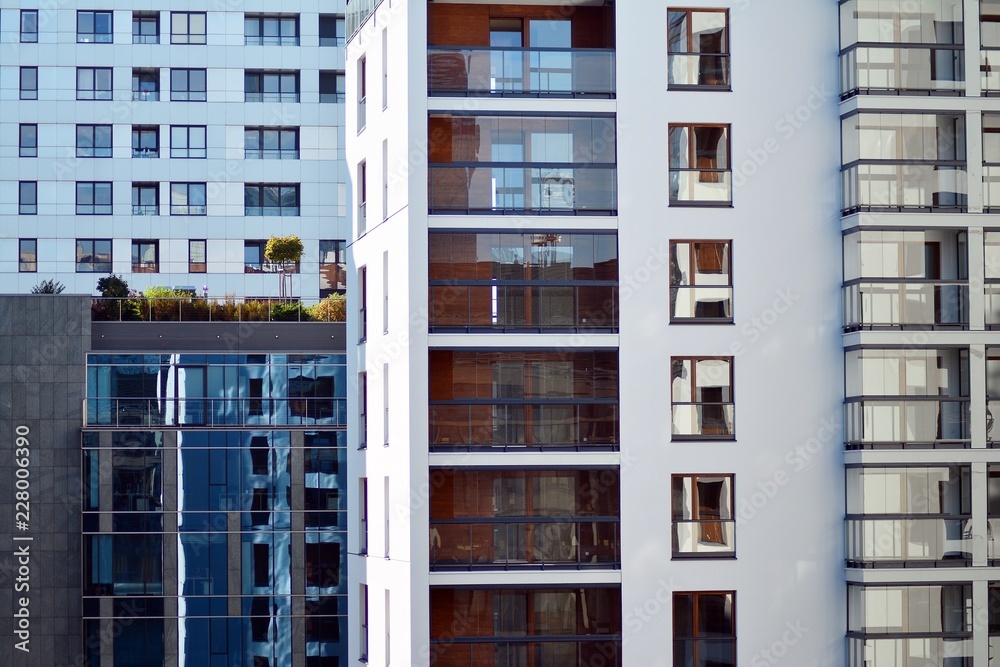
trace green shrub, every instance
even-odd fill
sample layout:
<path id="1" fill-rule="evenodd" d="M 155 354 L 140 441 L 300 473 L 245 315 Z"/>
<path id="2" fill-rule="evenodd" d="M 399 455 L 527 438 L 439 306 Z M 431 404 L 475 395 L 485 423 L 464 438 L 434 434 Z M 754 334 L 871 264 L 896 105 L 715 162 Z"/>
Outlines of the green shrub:
<path id="1" fill-rule="evenodd" d="M 102 297 L 109 298 L 125 298 L 129 296 L 129 288 L 127 283 L 122 277 L 115 274 L 99 279 L 97 283 L 97 289 L 101 294 Z"/>
<path id="2" fill-rule="evenodd" d="M 31 288 L 31 294 L 60 294 L 65 290 L 65 286 L 61 282 L 57 282 L 51 279 L 49 280 L 45 280 Z"/>
<path id="3" fill-rule="evenodd" d="M 327 297 L 323 300 L 315 305 L 308 308 L 307 310 L 312 319 L 319 321 L 330 322 L 344 322 L 346 319 L 346 296 L 342 294 L 334 294 Z"/>
<path id="4" fill-rule="evenodd" d="M 298 321 L 307 319 L 306 313 L 298 302 L 276 302 L 271 304 L 270 317 L 271 321 Z"/>

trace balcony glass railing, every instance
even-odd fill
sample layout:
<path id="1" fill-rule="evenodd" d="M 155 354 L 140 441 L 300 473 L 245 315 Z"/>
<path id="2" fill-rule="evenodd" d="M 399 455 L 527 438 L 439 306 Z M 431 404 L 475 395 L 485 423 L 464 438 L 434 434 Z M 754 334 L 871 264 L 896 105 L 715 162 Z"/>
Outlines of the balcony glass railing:
<path id="1" fill-rule="evenodd" d="M 996 425 L 996 418 L 1000 416 L 1000 398 L 992 397 L 988 397 L 987 401 L 986 422 L 986 435 L 987 441 L 991 447 L 997 447 L 1000 443 L 1000 425 Z"/>
<path id="2" fill-rule="evenodd" d="M 970 446 L 970 402 L 967 398 L 910 397 L 905 398 L 849 398 L 845 406 L 845 436 L 848 449 L 903 448 L 961 448 Z"/>
<path id="3" fill-rule="evenodd" d="M 878 46 L 853 46 L 840 55 L 841 97 L 845 98 L 857 93 L 936 94 L 961 94 L 965 88 L 964 49 L 962 45 L 919 47 L 882 45 Z"/>
<path id="4" fill-rule="evenodd" d="M 203 426 L 262 426 L 296 424 L 317 425 L 346 425 L 347 411 L 346 398 L 308 398 L 282 399 L 254 398 L 88 398 L 85 403 L 86 426 L 147 426 L 170 425 Z"/>
<path id="5" fill-rule="evenodd" d="M 669 170 L 670 202 L 674 204 L 688 203 L 728 205 L 732 200 L 732 172 L 727 169 L 679 169 L 673 168 Z"/>
<path id="6" fill-rule="evenodd" d="M 674 436 L 685 436 L 710 439 L 714 438 L 731 439 L 734 435 L 734 419 L 735 411 L 734 404 L 730 402 L 718 403 L 695 403 L 673 402 L 672 407 L 672 427 Z"/>
<path id="7" fill-rule="evenodd" d="M 1000 95 L 1000 49 L 983 49 L 981 52 L 981 87 L 983 95 Z"/>
<path id="8" fill-rule="evenodd" d="M 471 47 L 464 48 L 431 46 L 428 50 L 428 88 L 431 95 L 465 96 L 472 95 L 574 96 L 613 97 L 615 93 L 615 51 L 611 49 L 574 49 Z"/>
<path id="9" fill-rule="evenodd" d="M 297 92 L 245 92 L 245 102 L 266 102 L 289 103 L 296 103 L 300 101 L 299 93 Z"/>
<path id="10" fill-rule="evenodd" d="M 939 562 L 962 564 L 972 558 L 972 517 L 939 517 L 917 518 L 910 516 L 901 517 L 869 518 L 857 516 L 848 518 L 846 522 L 846 557 L 849 564 L 862 566 L 889 563 L 897 564 L 927 562 L 929 566 Z"/>
<path id="11" fill-rule="evenodd" d="M 382 0 L 348 0 L 346 8 L 346 33 L 349 38 L 356 32 Z"/>
<path id="12" fill-rule="evenodd" d="M 615 284 L 587 285 L 536 284 L 451 285 L 431 284 L 429 297 L 430 332 L 465 331 L 537 331 L 618 330 L 618 290 Z"/>
<path id="13" fill-rule="evenodd" d="M 532 567 L 613 567 L 620 564 L 620 543 L 618 519 L 610 517 L 541 519 L 524 517 L 516 519 L 434 522 L 430 523 L 430 563 L 432 569 L 446 569 L 451 568 L 476 569 Z"/>
<path id="14" fill-rule="evenodd" d="M 967 204 L 968 179 L 965 165 L 957 163 L 937 164 L 859 163 L 843 168 L 843 213 L 847 214 L 859 211 L 934 211 L 938 210 L 965 211 Z"/>
<path id="15" fill-rule="evenodd" d="M 695 286 L 680 285 L 670 287 L 670 316 L 672 322 L 682 321 L 712 322 L 710 321 L 727 322 L 732 321 L 732 308 L 733 288 L 729 286 Z"/>
<path id="16" fill-rule="evenodd" d="M 1000 518 L 989 517 L 987 521 L 987 556 L 990 561 L 996 561 L 990 565 L 1000 565 Z"/>
<path id="17" fill-rule="evenodd" d="M 985 325 L 991 329 L 1000 328 L 1000 283 L 988 282 L 985 286 Z"/>
<path id="18" fill-rule="evenodd" d="M 616 166 L 576 165 L 572 164 L 536 166 L 528 165 L 503 165 L 495 163 L 473 163 L 461 166 L 430 165 L 429 170 L 429 207 L 432 212 L 517 212 L 524 211 L 562 213 L 611 214 L 617 212 Z"/>
<path id="19" fill-rule="evenodd" d="M 726 90 L 730 88 L 730 53 L 716 53 L 699 52 L 695 53 L 668 53 L 668 87 L 694 87 L 704 89 L 716 88 Z"/>
<path id="20" fill-rule="evenodd" d="M 159 158 L 159 153 L 158 148 L 138 148 L 132 147 L 132 158 Z"/>
<path id="21" fill-rule="evenodd" d="M 155 204 L 145 205 L 140 205 L 132 204 L 132 216 L 157 216 L 159 213 L 159 206 Z"/>
<path id="22" fill-rule="evenodd" d="M 600 641 L 580 641 L 562 637 L 557 641 L 532 641 L 528 639 L 516 640 L 506 637 L 490 641 L 486 638 L 477 638 L 471 641 L 455 639 L 432 641 L 430 645 L 431 667 L 482 667 L 488 665 L 511 667 L 526 665 L 569 667 L 591 667 L 598 665 L 609 667 L 622 667 L 621 638 L 606 634 L 607 630 L 602 630 Z"/>
<path id="23" fill-rule="evenodd" d="M 887 327 L 901 328 L 910 327 L 931 328 L 942 327 L 969 328 L 969 291 L 967 281 L 917 281 L 895 282 L 886 279 L 874 281 L 853 281 L 843 288 L 845 321 L 844 326 L 846 331 L 868 328 Z"/>
<path id="24" fill-rule="evenodd" d="M 256 148 L 246 148 L 244 155 L 245 159 L 262 159 L 266 160 L 281 159 L 299 159 L 299 149 L 278 149 Z"/>
<path id="25" fill-rule="evenodd" d="M 619 440 L 618 404 L 613 403 L 558 404 L 431 404 L 430 409 L 430 445 L 433 450 L 491 448 L 525 449 L 532 448 L 586 449 L 591 448 L 612 449 L 617 447 Z"/>
<path id="26" fill-rule="evenodd" d="M 959 636 L 933 636 L 919 635 L 881 638 L 869 636 L 864 638 L 852 636 L 848 638 L 848 667 L 873 667 L 875 663 L 872 656 L 890 656 L 885 662 L 894 667 L 938 666 L 953 667 L 973 667 L 973 641 L 967 633 Z M 883 661 L 879 660 L 877 664 L 881 667 Z"/>
<path id="27" fill-rule="evenodd" d="M 735 521 L 714 519 L 708 520 L 683 520 L 673 519 L 672 550 L 674 556 L 731 556 L 735 554 Z"/>
<path id="28" fill-rule="evenodd" d="M 152 91 L 144 90 L 140 91 L 132 90 L 132 101 L 159 101 L 159 91 Z"/>
<path id="29" fill-rule="evenodd" d="M 983 170 L 983 188 L 984 206 L 985 212 L 1000 212 L 1000 165 L 984 165 Z"/>

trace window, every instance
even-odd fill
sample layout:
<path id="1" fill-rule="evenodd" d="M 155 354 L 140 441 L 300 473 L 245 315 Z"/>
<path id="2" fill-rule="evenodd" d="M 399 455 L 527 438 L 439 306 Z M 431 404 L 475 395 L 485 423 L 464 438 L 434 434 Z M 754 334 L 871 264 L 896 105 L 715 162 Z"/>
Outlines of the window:
<path id="1" fill-rule="evenodd" d="M 244 136 L 245 154 L 245 159 L 299 159 L 299 128 L 282 128 L 246 127 Z"/>
<path id="2" fill-rule="evenodd" d="M 299 184 L 245 184 L 244 192 L 245 198 L 245 216 L 299 216 Z"/>
<path id="3" fill-rule="evenodd" d="M 207 273 L 206 240 L 189 240 L 189 273 Z"/>
<path id="4" fill-rule="evenodd" d="M 37 239 L 19 239 L 19 272 L 37 272 Z"/>
<path id="5" fill-rule="evenodd" d="M 670 277 L 670 319 L 672 323 L 681 322 L 721 323 L 733 321 L 732 312 L 731 241 L 670 241 L 671 272 Z"/>
<path id="6" fill-rule="evenodd" d="M 132 272 L 137 273 L 157 273 L 159 269 L 158 252 L 158 241 L 154 240 L 133 240 L 131 246 L 131 264 Z"/>
<path id="7" fill-rule="evenodd" d="M 359 449 L 365 449 L 367 446 L 367 438 L 368 424 L 367 415 L 368 411 L 367 404 L 367 372 L 361 372 L 359 375 L 358 387 L 359 393 L 359 419 L 361 427 L 359 437 Z"/>
<path id="8" fill-rule="evenodd" d="M 367 478 L 359 478 L 359 485 L 360 504 L 359 511 L 360 518 L 359 525 L 359 554 L 363 555 L 367 554 L 368 538 L 368 487 Z"/>
<path id="9" fill-rule="evenodd" d="M 288 16 L 255 14 L 247 14 L 244 21 L 245 29 L 245 45 L 299 45 L 299 19 L 297 15 Z"/>
<path id="10" fill-rule="evenodd" d="M 112 182 L 76 182 L 76 215 L 112 215 Z"/>
<path id="11" fill-rule="evenodd" d="M 19 157 L 38 157 L 38 128 L 37 124 L 19 124 Z"/>
<path id="12" fill-rule="evenodd" d="M 206 44 L 206 12 L 171 12 L 171 44 Z"/>
<path id="13" fill-rule="evenodd" d="M 132 32 L 133 44 L 159 44 L 159 14 L 156 12 L 149 13 L 137 12 L 133 12 L 132 25 Z"/>
<path id="14" fill-rule="evenodd" d="M 19 99 L 24 100 L 38 100 L 38 76 L 37 67 L 20 67 L 19 90 Z"/>
<path id="15" fill-rule="evenodd" d="M 346 242 L 339 240 L 319 240 L 320 288 L 319 292 L 321 299 L 334 294 L 346 294 Z"/>
<path id="16" fill-rule="evenodd" d="M 692 87 L 728 90 L 730 85 L 729 74 L 728 10 L 669 9 L 668 14 L 668 88 Z"/>
<path id="17" fill-rule="evenodd" d="M 159 101 L 159 69 L 144 69 L 134 68 L 132 72 L 132 101 Z"/>
<path id="18" fill-rule="evenodd" d="M 20 15 L 20 42 L 25 43 L 38 43 L 38 10 L 21 10 Z"/>
<path id="19" fill-rule="evenodd" d="M 345 42 L 345 17 L 341 15 L 320 14 L 319 19 L 319 46 L 342 46 Z"/>
<path id="20" fill-rule="evenodd" d="M 171 183 L 171 215 L 206 215 L 206 183 Z"/>
<path id="21" fill-rule="evenodd" d="M 735 667 L 736 661 L 735 592 L 685 592 L 673 594 L 673 667 L 686 667 L 690 665 L 712 665 L 716 667 Z"/>
<path id="22" fill-rule="evenodd" d="M 132 183 L 131 197 L 132 205 L 132 216 L 155 216 L 159 215 L 159 185 L 156 183 Z"/>
<path id="23" fill-rule="evenodd" d="M 343 100 L 345 92 L 345 74 L 341 71 L 320 71 L 319 76 L 319 103 L 335 103 Z"/>
<path id="24" fill-rule="evenodd" d="M 131 141 L 133 158 L 155 158 L 159 157 L 159 141 L 158 137 L 159 131 L 159 126 L 137 126 L 133 125 L 132 130 Z"/>
<path id="25" fill-rule="evenodd" d="M 360 596 L 361 608 L 360 619 L 361 617 L 360 634 L 359 660 L 366 663 L 368 658 L 369 636 L 369 605 L 368 586 L 361 583 L 361 592 Z"/>
<path id="26" fill-rule="evenodd" d="M 76 125 L 76 157 L 112 157 L 112 125 Z"/>
<path id="27" fill-rule="evenodd" d="M 357 132 L 359 133 L 365 129 L 366 125 L 366 58 L 362 57 L 358 62 L 358 94 L 357 117 Z"/>
<path id="28" fill-rule="evenodd" d="M 77 100 L 109 100 L 113 99 L 112 74 L 112 68 L 77 68 Z"/>
<path id="29" fill-rule="evenodd" d="M 101 273 L 110 273 L 112 266 L 112 248 L 110 239 L 76 239 L 76 272 Z"/>
<path id="30" fill-rule="evenodd" d="M 731 557 L 735 555 L 735 534 L 733 475 L 673 475 L 672 480 L 672 552 L 674 557 L 715 557 L 720 556 Z"/>
<path id="31" fill-rule="evenodd" d="M 207 101 L 207 78 L 206 69 L 176 69 L 171 69 L 171 101 Z"/>
<path id="32" fill-rule="evenodd" d="M 109 11 L 77 11 L 77 43 L 111 43 L 113 39 L 113 13 Z"/>
<path id="33" fill-rule="evenodd" d="M 270 267 L 265 258 L 266 242 L 257 240 L 251 241 L 244 241 L 244 269 L 245 273 L 258 273 L 269 272 Z"/>
<path id="34" fill-rule="evenodd" d="M 366 202 L 367 180 L 367 166 L 365 160 L 359 164 L 358 171 L 358 181 L 357 185 L 358 195 L 358 233 L 361 234 L 366 230 Z"/>
<path id="35" fill-rule="evenodd" d="M 672 377 L 671 388 L 672 410 L 672 432 L 674 440 L 693 438 L 718 439 L 734 439 L 734 417 L 732 357 L 688 358 L 672 357 L 671 362 Z"/>
<path id="36" fill-rule="evenodd" d="M 728 125 L 670 125 L 669 130 L 670 205 L 731 205 L 732 197 Z"/>
<path id="37" fill-rule="evenodd" d="M 19 184 L 19 204 L 18 211 L 20 215 L 37 215 L 37 182 L 31 181 L 21 181 Z"/>
<path id="38" fill-rule="evenodd" d="M 299 73 L 295 71 L 283 71 L 267 72 L 246 70 L 245 75 L 245 102 L 299 102 Z"/>
<path id="39" fill-rule="evenodd" d="M 360 301 L 359 314 L 359 342 L 363 342 L 366 340 L 367 324 L 367 284 L 366 267 L 359 268 L 359 281 L 358 279 Z"/>
<path id="40" fill-rule="evenodd" d="M 170 158 L 203 158 L 207 157 L 206 138 L 206 126 L 171 126 L 170 153 Z"/>

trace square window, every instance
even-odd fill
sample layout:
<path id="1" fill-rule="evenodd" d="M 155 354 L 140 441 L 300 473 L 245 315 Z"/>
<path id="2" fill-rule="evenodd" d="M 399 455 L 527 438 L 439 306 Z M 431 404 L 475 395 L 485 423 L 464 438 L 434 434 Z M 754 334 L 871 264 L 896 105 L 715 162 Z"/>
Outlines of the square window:
<path id="1" fill-rule="evenodd" d="M 19 124 L 19 157 L 38 157 L 38 128 L 37 124 Z"/>
<path id="2" fill-rule="evenodd" d="M 171 69 L 171 101 L 207 101 L 207 69 Z"/>
<path id="3" fill-rule="evenodd" d="M 159 13 L 151 13 L 133 12 L 132 25 L 133 44 L 159 44 Z"/>
<path id="4" fill-rule="evenodd" d="M 299 184 L 245 184 L 245 216 L 274 216 L 293 217 L 299 215 Z"/>
<path id="5" fill-rule="evenodd" d="M 669 125 L 669 189 L 670 205 L 687 206 L 730 206 L 732 201 L 732 180 L 730 154 L 729 125 L 691 125 Z"/>
<path id="6" fill-rule="evenodd" d="M 185 215 L 189 216 L 200 215 L 206 215 L 207 210 L 206 203 L 206 183 L 171 183 L 171 215 Z"/>
<path id="7" fill-rule="evenodd" d="M 170 158 L 203 158 L 207 157 L 206 138 L 206 126 L 171 126 L 171 135 Z"/>
<path id="8" fill-rule="evenodd" d="M 730 90 L 729 61 L 728 9 L 668 9 L 668 87 L 725 90 Z"/>
<path id="9" fill-rule="evenodd" d="M 20 42 L 25 43 L 38 43 L 38 10 L 21 10 L 20 17 Z"/>
<path id="10" fill-rule="evenodd" d="M 245 273 L 260 273 L 264 272 L 264 253 L 266 246 L 266 241 L 245 241 L 244 248 L 244 263 Z"/>
<path id="11" fill-rule="evenodd" d="M 19 184 L 19 207 L 18 212 L 22 215 L 37 215 L 37 182 L 31 181 L 21 181 Z"/>
<path id="12" fill-rule="evenodd" d="M 19 74 L 19 99 L 24 100 L 38 100 L 38 74 L 37 67 L 20 67 Z"/>
<path id="13" fill-rule="evenodd" d="M 732 309 L 733 288 L 731 270 L 731 241 L 670 241 L 671 270 L 670 275 L 670 322 L 729 323 L 733 322 Z"/>
<path id="14" fill-rule="evenodd" d="M 112 75 L 112 68 L 77 68 L 77 100 L 112 100 L 113 96 Z"/>
<path id="15" fill-rule="evenodd" d="M 245 45 L 299 45 L 299 19 L 297 15 L 287 16 L 280 15 L 246 14 L 245 19 Z"/>
<path id="16" fill-rule="evenodd" d="M 733 357 L 671 357 L 671 367 L 672 435 L 674 440 L 699 439 L 734 439 Z"/>
<path id="17" fill-rule="evenodd" d="M 299 102 L 299 71 L 258 71 L 246 70 L 245 75 L 245 102 Z"/>
<path id="18" fill-rule="evenodd" d="M 299 159 L 299 133 L 298 128 L 284 128 L 246 127 L 244 137 L 246 159 Z"/>
<path id="19" fill-rule="evenodd" d="M 345 42 L 345 18 L 343 15 L 321 14 L 319 17 L 319 46 L 342 46 Z"/>
<path id="20" fill-rule="evenodd" d="M 76 271 L 91 273 L 111 273 L 112 264 L 111 239 L 76 239 Z"/>
<path id="21" fill-rule="evenodd" d="M 131 246 L 131 268 L 133 273 L 157 273 L 159 270 L 158 251 L 158 241 L 154 240 L 133 240 Z"/>
<path id="22" fill-rule="evenodd" d="M 159 126 L 137 126 L 133 125 L 131 140 L 133 158 L 155 158 L 159 157 L 159 142 L 158 140 Z"/>
<path id="23" fill-rule="evenodd" d="M 189 240 L 189 273 L 207 273 L 206 248 L 206 240 Z"/>
<path id="24" fill-rule="evenodd" d="M 76 125 L 76 157 L 112 157 L 112 125 Z"/>
<path id="25" fill-rule="evenodd" d="M 717 592 L 678 592 L 673 594 L 673 667 L 686 667 L 690 665 L 711 665 L 719 667 L 734 667 L 736 663 L 735 591 Z"/>
<path id="26" fill-rule="evenodd" d="M 155 216 L 159 215 L 159 187 L 158 183 L 133 183 L 131 192 L 132 216 Z"/>
<path id="27" fill-rule="evenodd" d="M 76 215 L 112 215 L 112 182 L 76 182 Z"/>
<path id="28" fill-rule="evenodd" d="M 733 475 L 673 475 L 672 480 L 672 552 L 675 557 L 733 557 L 735 553 L 735 535 Z"/>
<path id="29" fill-rule="evenodd" d="M 171 12 L 171 44 L 206 44 L 206 12 Z"/>
<path id="30" fill-rule="evenodd" d="M 159 69 L 148 69 L 134 68 L 132 72 L 132 101 L 159 101 Z"/>
<path id="31" fill-rule="evenodd" d="M 345 84 L 345 75 L 343 71 L 320 71 L 319 76 L 319 99 L 320 103 L 335 103 L 343 100 L 346 91 Z"/>
<path id="32" fill-rule="evenodd" d="M 77 11 L 77 43 L 113 43 L 113 11 Z"/>
<path id="33" fill-rule="evenodd" d="M 37 239 L 19 239 L 19 272 L 37 272 Z"/>

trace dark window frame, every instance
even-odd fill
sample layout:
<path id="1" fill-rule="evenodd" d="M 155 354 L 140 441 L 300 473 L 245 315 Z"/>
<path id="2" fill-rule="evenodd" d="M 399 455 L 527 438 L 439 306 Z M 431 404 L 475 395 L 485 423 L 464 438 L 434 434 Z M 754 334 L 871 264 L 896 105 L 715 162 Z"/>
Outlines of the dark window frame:
<path id="1" fill-rule="evenodd" d="M 188 244 L 188 273 L 207 273 L 207 240 L 203 239 L 189 239 Z M 201 262 L 196 262 L 194 258 L 194 244 L 201 243 Z"/>
<path id="2" fill-rule="evenodd" d="M 113 265 L 113 246 L 112 239 L 108 238 L 75 238 L 76 268 L 76 273 L 110 273 Z M 97 243 L 106 244 L 108 261 L 104 262 L 98 261 L 98 253 L 104 250 L 97 247 Z M 89 256 L 92 260 L 85 262 L 80 260 L 87 255 L 81 256 L 81 244 L 89 244 Z"/>
<path id="3" fill-rule="evenodd" d="M 203 216 L 207 215 L 207 182 L 172 182 L 170 184 L 170 215 L 183 216 Z M 202 190 L 202 194 L 203 204 L 191 204 L 191 186 L 201 186 Z M 184 186 L 185 192 L 185 204 L 175 204 L 174 199 L 174 194 L 175 186 Z M 193 208 L 195 212 L 191 212 Z"/>
<path id="4" fill-rule="evenodd" d="M 36 273 L 38 260 L 37 247 L 37 238 L 22 238 L 18 240 L 18 269 L 19 273 Z M 25 248 L 25 244 L 32 244 L 30 250 Z M 26 259 L 26 257 L 34 257 L 34 260 Z"/>
<path id="5" fill-rule="evenodd" d="M 670 384 L 671 416 L 671 440 L 675 442 L 709 440 L 735 440 L 735 407 L 734 356 L 712 356 L 674 356 L 670 358 L 671 367 Z M 723 411 L 711 420 L 712 422 L 725 421 L 724 413 L 726 406 L 732 406 L 734 414 L 727 434 L 724 426 L 715 433 L 705 433 L 704 422 L 700 425 L 703 432 L 697 433 L 680 433 L 674 432 L 674 407 L 684 405 L 690 405 L 696 408 L 707 406 L 718 406 Z M 698 387 L 697 370 L 698 363 L 703 361 L 724 361 L 728 363 L 728 385 L 720 385 L 729 389 L 729 400 L 714 401 L 696 400 Z M 680 401 L 674 399 L 674 379 L 681 377 L 676 370 L 679 366 L 683 370 L 683 362 L 690 362 L 691 370 L 690 377 L 686 379 L 690 384 L 691 401 Z M 710 421 L 703 416 L 703 421 Z"/>
<path id="6" fill-rule="evenodd" d="M 114 12 L 110 10 L 77 10 L 76 37 L 76 43 L 113 44 L 114 34 Z M 81 31 L 81 19 L 86 19 L 89 15 L 91 26 L 91 31 Z M 98 31 L 98 16 L 107 20 L 107 31 Z"/>
<path id="7" fill-rule="evenodd" d="M 170 68 L 170 101 L 207 102 L 207 68 Z M 192 86 L 192 74 L 200 74 L 203 78 L 203 84 L 201 88 Z"/>
<path id="8" fill-rule="evenodd" d="M 19 100 L 38 100 L 38 67 L 34 66 L 21 66 L 19 69 Z M 26 75 L 34 78 L 33 86 L 27 85 L 25 79 Z M 29 84 L 32 82 L 28 81 Z"/>
<path id="9" fill-rule="evenodd" d="M 38 157 L 38 124 L 34 123 L 21 123 L 19 126 L 19 157 Z M 29 128 L 33 128 L 34 135 L 33 136 L 34 141 L 28 144 L 25 140 L 26 137 L 25 132 Z"/>
<path id="10" fill-rule="evenodd" d="M 76 100 L 99 101 L 109 101 L 113 99 L 114 84 L 113 73 L 113 68 L 107 67 L 76 67 Z M 98 88 L 98 78 L 107 74 L 108 88 Z M 90 76 L 91 87 L 81 87 L 81 76 Z"/>
<path id="11" fill-rule="evenodd" d="M 202 45 L 207 44 L 207 12 L 191 11 L 170 11 L 170 34 L 171 38 L 170 43 L 176 45 Z M 194 15 L 203 17 L 204 25 L 204 32 L 199 33 L 191 31 L 191 19 Z M 183 26 L 177 25 L 176 19 L 183 18 Z"/>
<path id="12" fill-rule="evenodd" d="M 244 183 L 244 216 L 249 217 L 299 217 L 301 209 L 301 187 L 299 183 Z M 265 194 L 268 190 L 277 188 L 277 206 L 265 206 Z M 284 199 L 286 193 L 294 193 L 294 205 L 285 205 Z M 252 198 L 251 192 L 256 195 L 257 205 L 249 203 Z"/>
<path id="13" fill-rule="evenodd" d="M 111 158 L 113 149 L 113 125 L 109 124 L 76 124 L 76 157 L 81 158 Z M 107 141 L 106 145 L 98 145 L 98 140 L 99 128 L 107 130 Z M 90 144 L 89 148 L 85 144 L 81 144 L 81 139 L 86 140 L 88 132 L 90 137 Z M 81 138 L 81 132 L 84 134 Z"/>
<path id="14" fill-rule="evenodd" d="M 159 136 L 159 125 L 132 125 L 131 130 L 131 145 L 133 158 L 158 158 L 160 145 Z M 153 146 L 150 147 L 144 139 L 150 136 L 154 138 Z"/>
<path id="15" fill-rule="evenodd" d="M 668 69 L 674 56 L 693 57 L 699 57 L 699 82 L 702 76 L 701 67 L 706 59 L 716 60 L 716 66 L 722 73 L 720 77 L 722 81 L 711 80 L 705 83 L 673 83 L 668 81 L 668 90 L 690 90 L 731 91 L 730 50 L 730 12 L 728 8 L 676 8 L 670 7 L 668 11 L 667 42 Z M 692 14 L 724 14 L 723 45 L 721 51 L 694 51 L 694 35 L 690 28 L 692 24 Z M 675 21 L 675 15 L 682 15 L 687 26 L 686 50 L 682 51 L 672 50 L 671 30 Z"/>
<path id="16" fill-rule="evenodd" d="M 132 216 L 137 216 L 150 215 L 155 216 L 159 216 L 159 183 L 155 182 L 133 182 L 131 186 Z M 143 203 L 146 198 L 142 195 L 153 192 L 153 203 Z"/>
<path id="17" fill-rule="evenodd" d="M 244 92 L 245 102 L 284 103 L 299 103 L 301 98 L 301 70 L 266 70 L 244 69 Z M 276 78 L 277 87 L 275 91 L 268 91 L 268 82 Z M 290 81 L 292 85 L 292 90 L 285 90 L 285 84 Z"/>
<path id="18" fill-rule="evenodd" d="M 319 32 L 319 46 L 323 47 L 336 46 L 343 46 L 346 42 L 346 17 L 342 14 L 320 14 L 318 20 Z M 329 33 L 329 30 L 324 31 L 324 27 L 330 28 L 332 22 L 333 32 L 332 37 Z"/>
<path id="19" fill-rule="evenodd" d="M 146 13 L 146 12 L 133 11 L 132 16 L 132 44 L 159 44 L 160 38 L 159 12 Z M 155 32 L 151 33 L 144 31 L 150 25 L 154 26 Z"/>
<path id="20" fill-rule="evenodd" d="M 113 211 L 113 182 L 109 181 L 76 181 L 76 198 L 75 211 L 76 215 L 112 215 Z M 85 190 L 89 189 L 91 202 L 90 204 L 80 203 L 81 187 Z M 105 189 L 103 186 L 107 186 L 107 201 L 99 203 L 97 199 L 98 192 L 104 193 Z"/>
<path id="21" fill-rule="evenodd" d="M 37 43 L 39 34 L 38 23 L 38 9 L 23 9 L 20 11 L 19 30 L 19 41 L 22 43 Z M 33 17 L 34 23 L 34 30 L 26 30 L 26 19 L 29 19 L 28 23 Z"/>
<path id="22" fill-rule="evenodd" d="M 298 46 L 300 42 L 300 14 L 264 13 L 245 13 L 244 18 L 244 29 L 245 45 L 267 45 Z M 267 35 L 266 27 L 275 22 L 278 28 L 277 35 Z M 285 26 L 289 23 L 294 26 L 294 34 L 285 34 Z M 247 28 L 251 23 L 255 23 L 256 34 L 247 34 Z"/>
<path id="23" fill-rule="evenodd" d="M 732 306 L 734 285 L 732 266 L 732 239 L 671 239 L 669 245 L 671 266 L 670 279 L 670 324 L 685 324 L 689 323 L 708 324 L 733 324 Z M 729 316 L 697 315 L 690 317 L 680 317 L 675 315 L 675 305 L 679 296 L 687 291 L 693 291 L 698 289 L 729 290 Z M 700 262 L 701 256 L 699 246 L 706 245 L 722 245 L 726 248 L 725 255 L 720 264 L 724 264 L 719 271 L 701 271 L 700 274 L 725 274 L 728 278 L 727 284 L 710 284 L 702 285 L 695 282 L 698 272 L 695 268 L 702 268 Z M 675 267 L 675 260 L 677 249 L 682 244 L 688 245 L 688 264 L 690 272 L 690 282 L 682 285 L 679 267 Z"/>
<path id="24" fill-rule="evenodd" d="M 207 158 L 207 125 L 170 125 L 170 158 L 187 159 L 203 159 Z M 196 147 L 192 148 L 191 144 L 192 130 L 201 130 L 204 139 L 202 148 Z M 182 148 L 175 146 L 175 130 L 182 130 L 186 139 L 186 146 Z"/>
<path id="25" fill-rule="evenodd" d="M 682 667 L 688 664 L 701 664 L 698 660 L 700 642 L 709 639 L 715 641 L 728 640 L 732 642 L 732 659 L 729 665 L 736 666 L 737 626 L 737 617 L 736 590 L 719 590 L 715 591 L 679 591 L 672 594 L 673 627 L 671 632 L 675 667 Z M 710 596 L 723 596 L 722 603 L 730 605 L 729 624 L 732 630 L 731 635 L 724 635 L 699 627 L 699 619 L 704 618 L 699 609 L 701 598 Z M 682 600 L 686 597 L 692 597 L 691 615 L 688 619 L 682 615 Z M 680 624 L 685 621 L 690 624 L 691 635 L 679 635 Z M 693 662 L 684 662 L 688 643 L 692 646 Z"/>
<path id="26" fill-rule="evenodd" d="M 244 126 L 244 159 L 300 159 L 300 128 L 296 126 Z M 257 148 L 247 147 L 247 137 L 255 134 Z M 290 136 L 294 139 L 292 148 L 284 147 L 285 139 Z M 266 148 L 269 138 L 273 138 L 278 148 Z"/>
<path id="27" fill-rule="evenodd" d="M 668 159 L 670 177 L 669 206 L 674 207 L 733 207 L 732 166 L 732 125 L 724 123 L 669 123 L 668 128 L 668 143 L 673 144 L 672 136 L 675 130 L 687 132 L 687 153 L 684 157 L 685 167 L 680 166 L 680 157 L 668 149 Z M 705 183 L 728 184 L 728 199 L 710 199 L 680 198 L 679 175 L 688 172 L 697 173 L 698 182 Z M 701 155 L 698 146 L 698 130 L 722 130 L 725 141 L 725 156 L 720 156 L 717 151 L 714 156 Z M 700 166 L 699 161 L 707 161 L 712 166 Z M 720 158 L 724 159 L 724 167 L 719 168 Z M 678 181 L 676 189 L 674 183 L 675 177 Z"/>
<path id="28" fill-rule="evenodd" d="M 155 239 L 133 239 L 131 242 L 131 271 L 134 273 L 158 273 L 160 264 L 159 247 L 159 240 Z M 150 262 L 143 261 L 144 251 L 148 249 L 152 247 L 154 260 Z"/>
<path id="29" fill-rule="evenodd" d="M 38 211 L 38 181 L 18 181 L 18 215 L 37 215 Z"/>

